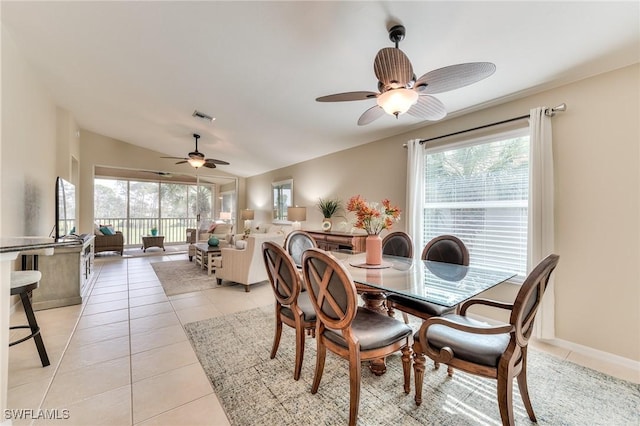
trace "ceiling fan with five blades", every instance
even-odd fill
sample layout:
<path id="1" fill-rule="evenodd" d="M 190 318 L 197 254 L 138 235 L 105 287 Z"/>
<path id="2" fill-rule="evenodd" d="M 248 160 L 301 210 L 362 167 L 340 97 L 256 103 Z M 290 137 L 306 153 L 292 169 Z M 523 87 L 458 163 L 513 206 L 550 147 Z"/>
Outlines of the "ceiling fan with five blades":
<path id="1" fill-rule="evenodd" d="M 358 120 L 358 125 L 366 125 L 379 118 L 386 112 L 397 117 L 402 114 L 407 113 L 412 116 L 431 121 L 436 121 L 445 117 L 447 113 L 443 103 L 432 95 L 449 91 L 469 85 L 491 76 L 496 70 L 495 64 L 488 62 L 476 62 L 453 65 L 433 70 L 416 79 L 410 60 L 398 46 L 405 36 L 405 27 L 401 25 L 395 25 L 389 31 L 389 39 L 395 43 L 395 48 L 383 48 L 377 54 L 374 61 L 374 72 L 378 80 L 378 92 L 365 91 L 347 92 L 319 97 L 315 101 L 322 102 L 337 102 L 376 99 L 377 104 L 364 112 Z"/>
<path id="2" fill-rule="evenodd" d="M 198 151 L 198 140 L 200 137 L 200 135 L 194 133 L 193 136 L 195 139 L 195 151 L 189 153 L 187 158 L 179 157 L 160 157 L 164 158 L 182 160 L 175 163 L 176 164 L 180 164 L 189 163 L 192 167 L 197 168 L 203 167 L 212 168 L 216 168 L 216 165 L 227 165 L 231 164 L 226 161 L 208 158 L 205 158 L 204 154 Z"/>

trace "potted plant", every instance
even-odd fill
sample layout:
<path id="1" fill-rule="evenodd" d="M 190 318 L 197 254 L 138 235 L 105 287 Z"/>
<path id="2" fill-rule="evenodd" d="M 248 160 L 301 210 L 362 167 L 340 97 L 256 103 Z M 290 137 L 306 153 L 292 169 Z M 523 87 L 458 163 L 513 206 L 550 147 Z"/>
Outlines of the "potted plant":
<path id="1" fill-rule="evenodd" d="M 317 206 L 322 213 L 324 218 L 322 226 L 322 230 L 329 231 L 331 228 L 331 219 L 338 211 L 342 209 L 342 203 L 340 199 L 334 198 L 325 199 L 320 197 Z"/>
<path id="2" fill-rule="evenodd" d="M 158 230 L 156 226 L 153 226 L 150 230 L 152 236 L 156 236 L 158 232 Z"/>

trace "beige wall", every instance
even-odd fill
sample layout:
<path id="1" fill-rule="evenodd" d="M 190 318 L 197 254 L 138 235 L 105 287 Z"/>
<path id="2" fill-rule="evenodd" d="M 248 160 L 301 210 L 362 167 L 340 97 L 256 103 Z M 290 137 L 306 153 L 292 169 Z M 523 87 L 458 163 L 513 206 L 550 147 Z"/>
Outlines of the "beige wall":
<path id="1" fill-rule="evenodd" d="M 272 220 L 269 208 L 271 181 L 290 177 L 294 179 L 294 204 L 308 207 L 306 229 L 318 229 L 322 216 L 315 206 L 318 197 L 337 196 L 345 201 L 355 193 L 372 200 L 386 198 L 405 207 L 406 151 L 401 145 L 410 139 L 434 137 L 526 114 L 536 106 L 555 106 L 565 101 L 569 109 L 553 118 L 554 146 L 554 164 L 556 183 L 556 253 L 560 255 L 560 263 L 555 273 L 556 293 L 556 326 L 558 339 L 640 361 L 640 191 L 639 68 L 638 64 L 625 68 L 426 127 L 422 129 L 302 163 L 247 179 L 246 206 L 256 210 L 256 222 Z M 518 288 L 507 284 L 491 292 L 491 296 L 510 300 Z M 401 221 L 396 229 L 404 229 Z"/>

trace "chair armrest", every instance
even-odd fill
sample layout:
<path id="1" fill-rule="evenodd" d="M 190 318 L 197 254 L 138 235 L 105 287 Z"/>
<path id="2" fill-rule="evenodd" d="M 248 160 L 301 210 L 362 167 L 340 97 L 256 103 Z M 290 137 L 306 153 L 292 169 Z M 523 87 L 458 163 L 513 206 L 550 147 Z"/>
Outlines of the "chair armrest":
<path id="1" fill-rule="evenodd" d="M 482 335 L 501 334 L 509 333 L 515 330 L 514 326 L 510 324 L 495 326 L 488 325 L 476 327 L 458 323 L 443 317 L 432 317 L 423 322 L 419 330 L 419 340 L 423 350 L 426 354 L 436 362 L 447 363 L 454 357 L 453 351 L 448 347 L 444 347 L 439 350 L 431 346 L 427 339 L 428 328 L 434 325 L 440 325 L 465 332 Z"/>
<path id="2" fill-rule="evenodd" d="M 508 310 L 513 310 L 513 304 L 506 303 L 488 299 L 478 298 L 476 299 L 472 299 L 467 301 L 462 304 L 459 311 L 461 315 L 465 315 L 468 308 L 472 306 L 477 304 Z"/>

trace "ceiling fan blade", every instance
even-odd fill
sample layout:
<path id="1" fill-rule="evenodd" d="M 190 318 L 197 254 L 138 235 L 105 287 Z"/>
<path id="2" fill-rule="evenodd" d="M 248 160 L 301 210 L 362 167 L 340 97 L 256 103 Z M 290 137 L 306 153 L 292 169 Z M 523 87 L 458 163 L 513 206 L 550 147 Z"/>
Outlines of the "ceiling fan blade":
<path id="1" fill-rule="evenodd" d="M 419 93 L 428 94 L 433 94 L 445 92 L 457 89 L 474 83 L 484 79 L 490 76 L 495 72 L 496 68 L 495 64 L 488 62 L 473 62 L 453 65 L 437 69 L 429 72 L 420 77 L 416 82 L 414 87 Z"/>
<path id="2" fill-rule="evenodd" d="M 209 162 L 205 162 L 202 167 L 211 168 L 216 168 L 216 165 L 213 163 Z"/>
<path id="3" fill-rule="evenodd" d="M 414 77 L 413 68 L 407 56 L 398 48 L 383 48 L 378 52 L 374 61 L 374 72 L 379 81 L 387 88 L 394 88 L 405 87 Z"/>
<path id="4" fill-rule="evenodd" d="M 332 102 L 353 101 L 370 99 L 374 99 L 377 97 L 378 93 L 367 91 L 357 91 L 353 92 L 348 92 L 330 95 L 320 97 L 316 98 L 316 101 L 321 102 Z"/>
<path id="5" fill-rule="evenodd" d="M 222 160 L 212 159 L 209 158 L 204 161 L 207 163 L 211 163 L 221 165 L 228 165 L 231 163 Z"/>
<path id="6" fill-rule="evenodd" d="M 360 126 L 366 125 L 374 121 L 384 115 L 384 110 L 379 106 L 377 105 L 368 109 L 362 114 L 358 120 L 357 124 Z"/>
<path id="7" fill-rule="evenodd" d="M 410 115 L 419 118 L 431 121 L 435 121 L 443 119 L 447 114 L 444 104 L 438 99 L 429 95 L 420 95 L 418 101 L 406 112 Z"/>
<path id="8" fill-rule="evenodd" d="M 176 165 L 179 164 L 183 164 L 189 162 L 186 160 L 182 160 L 184 161 L 179 161 L 175 163 Z"/>
<path id="9" fill-rule="evenodd" d="M 167 159 L 171 159 L 182 160 L 186 158 L 183 157 L 159 157 L 162 158 Z"/>

